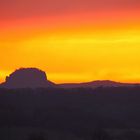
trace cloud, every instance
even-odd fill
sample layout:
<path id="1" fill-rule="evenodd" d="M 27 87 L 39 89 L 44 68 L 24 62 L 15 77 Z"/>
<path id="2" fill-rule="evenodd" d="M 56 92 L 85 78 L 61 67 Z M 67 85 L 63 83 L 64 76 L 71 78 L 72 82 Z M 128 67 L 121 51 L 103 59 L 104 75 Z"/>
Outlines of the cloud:
<path id="1" fill-rule="evenodd" d="M 101 10 L 115 9 L 126 8 L 132 9 L 136 8 L 140 8 L 140 1 L 138 0 L 1 0 L 0 3 L 0 19 L 21 18 L 23 18 L 35 16 L 47 16 L 51 15 L 64 14 L 68 12 L 88 11 Z"/>

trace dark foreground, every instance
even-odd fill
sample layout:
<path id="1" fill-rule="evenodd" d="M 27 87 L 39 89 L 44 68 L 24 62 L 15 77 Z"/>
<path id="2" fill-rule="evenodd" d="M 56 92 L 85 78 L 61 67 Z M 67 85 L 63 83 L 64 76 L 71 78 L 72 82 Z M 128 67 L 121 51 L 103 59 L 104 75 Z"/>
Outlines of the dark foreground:
<path id="1" fill-rule="evenodd" d="M 18 89 L 12 90 L 4 89 L 0 89 L 0 140 L 140 140 L 140 87 L 123 87 L 117 88 L 105 88 L 87 89 L 83 88 L 67 89 L 54 88 L 50 89 Z"/>

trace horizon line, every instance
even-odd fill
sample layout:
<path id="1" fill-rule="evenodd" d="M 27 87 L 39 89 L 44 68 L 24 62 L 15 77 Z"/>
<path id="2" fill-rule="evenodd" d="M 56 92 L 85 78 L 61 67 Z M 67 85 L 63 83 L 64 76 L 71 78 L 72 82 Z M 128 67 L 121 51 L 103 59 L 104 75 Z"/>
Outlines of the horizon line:
<path id="1" fill-rule="evenodd" d="M 47 78 L 46 82 L 47 80 L 52 82 L 57 85 L 62 84 L 80 84 L 87 83 L 98 82 L 107 81 L 123 84 L 140 84 L 140 81 L 135 80 L 137 81 L 131 80 L 133 81 L 129 80 L 123 80 L 125 81 L 122 80 L 118 81 L 120 80 L 106 79 L 99 79 L 87 80 L 83 81 L 85 80 L 82 81 L 82 80 L 77 81 L 79 80 L 74 81 L 70 81 L 66 80 L 65 82 L 56 82 L 48 78 L 49 76 L 48 75 L 50 74 L 46 74 L 47 72 L 46 71 L 36 67 L 19 67 L 21 68 L 17 68 L 12 72 L 11 72 L 4 77 L 3 76 L 4 80 L 1 80 L 0 78 L 0 84 L 7 82 L 6 81 L 6 77 L 9 76 L 16 71 L 22 69 L 37 69 L 41 71 L 45 72 L 45 73 L 47 77 Z"/>

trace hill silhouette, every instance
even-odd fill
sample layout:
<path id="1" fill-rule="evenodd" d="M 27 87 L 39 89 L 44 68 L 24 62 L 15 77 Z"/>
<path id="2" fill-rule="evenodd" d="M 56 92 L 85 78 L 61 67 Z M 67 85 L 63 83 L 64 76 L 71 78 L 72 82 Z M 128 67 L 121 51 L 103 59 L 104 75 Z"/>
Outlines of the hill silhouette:
<path id="1" fill-rule="evenodd" d="M 2 86 L 0 87 L 9 88 L 32 88 L 45 87 L 43 88 L 48 87 L 56 85 L 55 84 L 47 80 L 47 76 L 45 72 L 36 68 L 21 68 L 17 70 L 8 76 L 6 77 L 6 81 L 0 85 Z"/>
<path id="2" fill-rule="evenodd" d="M 108 80 L 98 80 L 96 81 L 88 82 L 84 83 L 80 83 L 76 84 L 78 83 L 74 83 L 68 84 L 70 83 L 66 84 L 59 84 L 60 87 L 65 88 L 78 88 L 82 87 L 86 88 L 90 88 L 105 87 L 123 87 L 127 86 L 125 87 L 131 86 L 135 86 L 139 84 L 122 83 Z"/>
<path id="3" fill-rule="evenodd" d="M 139 104 L 140 96 L 140 87 L 102 87 L 94 89 L 88 88 L 82 88 L 68 89 L 60 88 L 18 89 L 0 89 L 0 140 L 43 140 L 44 137 L 47 140 L 140 140 L 140 102 Z"/>

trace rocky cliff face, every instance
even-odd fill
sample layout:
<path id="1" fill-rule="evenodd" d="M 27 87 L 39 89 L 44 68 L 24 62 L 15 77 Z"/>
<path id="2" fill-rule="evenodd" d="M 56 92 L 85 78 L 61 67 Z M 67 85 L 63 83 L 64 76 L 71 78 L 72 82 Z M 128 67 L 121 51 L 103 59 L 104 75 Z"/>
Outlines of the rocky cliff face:
<path id="1" fill-rule="evenodd" d="M 31 88 L 46 87 L 52 86 L 55 85 L 51 82 L 47 80 L 47 77 L 45 72 L 35 68 L 22 68 L 20 69 L 19 69 L 14 72 L 7 77 L 6 78 L 5 84 L 4 82 L 2 85 L 2 87 L 9 88 Z"/>

